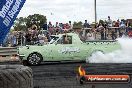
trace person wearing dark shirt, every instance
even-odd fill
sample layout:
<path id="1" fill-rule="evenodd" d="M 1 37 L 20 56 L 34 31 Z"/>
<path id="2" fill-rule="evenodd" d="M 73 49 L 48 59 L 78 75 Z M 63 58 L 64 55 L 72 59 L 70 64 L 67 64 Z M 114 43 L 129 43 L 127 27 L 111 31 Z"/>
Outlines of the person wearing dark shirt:
<path id="1" fill-rule="evenodd" d="M 48 26 L 47 23 L 44 23 L 43 28 L 45 30 L 47 30 Z"/>
<path id="2" fill-rule="evenodd" d="M 89 28 L 90 26 L 88 22 L 87 21 L 86 19 L 85 22 L 83 26 L 85 28 Z"/>
<path id="3" fill-rule="evenodd" d="M 29 32 L 25 35 L 26 41 L 26 45 L 30 45 L 31 43 L 31 34 Z"/>

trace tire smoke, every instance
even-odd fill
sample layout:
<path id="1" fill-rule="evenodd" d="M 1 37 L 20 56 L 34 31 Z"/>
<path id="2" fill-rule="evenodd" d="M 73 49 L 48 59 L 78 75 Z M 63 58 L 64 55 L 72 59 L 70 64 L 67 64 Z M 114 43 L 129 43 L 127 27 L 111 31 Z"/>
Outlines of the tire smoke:
<path id="1" fill-rule="evenodd" d="M 132 39 L 128 38 L 119 38 L 118 40 L 119 44 L 120 42 L 121 48 L 122 49 L 114 51 L 110 53 L 104 54 L 101 52 L 97 52 L 93 54 L 92 55 L 87 61 L 86 59 L 86 62 L 93 63 L 132 63 Z"/>

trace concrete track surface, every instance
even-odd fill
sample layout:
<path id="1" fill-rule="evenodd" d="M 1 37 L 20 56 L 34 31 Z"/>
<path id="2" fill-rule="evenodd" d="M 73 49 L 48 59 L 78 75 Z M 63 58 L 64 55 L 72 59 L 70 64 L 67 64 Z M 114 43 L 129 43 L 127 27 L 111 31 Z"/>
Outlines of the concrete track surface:
<path id="1" fill-rule="evenodd" d="M 95 73 L 102 74 L 129 74 L 132 80 L 132 64 L 95 64 L 77 63 L 73 63 L 69 62 L 71 63 L 42 63 L 41 65 L 37 66 L 29 66 L 33 69 L 34 81 L 34 88 L 132 88 L 132 82 L 128 83 L 116 84 L 108 83 L 110 84 L 87 84 L 87 83 L 82 85 L 77 82 L 76 76 L 78 72 L 78 68 L 81 64 L 84 69 L 85 69 L 87 74 L 97 74 Z M 21 64 L 19 63 L 6 63 L 8 64 Z M 4 64 L 6 64 L 5 63 L 1 63 Z"/>

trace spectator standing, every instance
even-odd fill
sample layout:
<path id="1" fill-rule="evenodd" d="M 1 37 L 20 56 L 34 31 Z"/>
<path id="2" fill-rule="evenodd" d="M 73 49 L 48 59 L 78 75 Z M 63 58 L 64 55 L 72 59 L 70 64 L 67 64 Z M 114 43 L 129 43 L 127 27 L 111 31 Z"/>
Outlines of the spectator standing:
<path id="1" fill-rule="evenodd" d="M 17 45 L 21 45 L 21 40 L 22 42 L 21 38 L 22 40 L 22 32 L 20 31 L 16 33 L 17 37 Z"/>
<path id="2" fill-rule="evenodd" d="M 59 32 L 59 24 L 60 23 L 56 22 L 55 29 L 56 34 L 60 33 Z"/>
<path id="3" fill-rule="evenodd" d="M 131 24 L 129 20 L 128 20 L 126 24 L 127 27 L 131 26 Z"/>
<path id="4" fill-rule="evenodd" d="M 17 38 L 15 34 L 15 32 L 13 32 L 10 37 L 10 43 L 12 47 L 15 47 L 17 44 Z"/>
<path id="5" fill-rule="evenodd" d="M 131 30 L 131 25 L 130 21 L 127 21 L 126 26 L 126 33 L 130 31 L 128 30 Z"/>
<path id="6" fill-rule="evenodd" d="M 73 31 L 73 28 L 72 30 L 73 26 L 73 24 L 72 26 L 71 21 L 69 21 L 69 31 Z"/>
<path id="7" fill-rule="evenodd" d="M 90 28 L 90 26 L 88 22 L 87 21 L 86 19 L 85 22 L 83 26 L 83 28 Z"/>
<path id="8" fill-rule="evenodd" d="M 125 28 L 126 26 L 124 20 L 121 20 L 120 24 L 119 28 L 120 26 L 120 31 L 121 31 L 120 36 L 121 38 L 124 33 L 125 35 Z"/>
<path id="9" fill-rule="evenodd" d="M 83 23 L 83 28 L 84 30 L 82 36 L 85 37 L 86 35 L 86 33 L 87 29 L 85 28 L 90 28 L 90 26 L 88 22 L 87 21 L 86 19 L 84 25 Z M 87 30 L 90 31 L 90 29 Z"/>
<path id="10" fill-rule="evenodd" d="M 66 24 L 66 28 L 68 32 L 70 30 L 70 26 L 67 22 Z"/>
<path id="11" fill-rule="evenodd" d="M 113 25 L 113 22 L 110 17 L 111 16 L 108 16 L 107 25 L 108 33 L 107 37 L 109 37 L 110 34 L 111 36 L 111 32 L 112 32 L 110 27 L 114 26 Z"/>
<path id="12" fill-rule="evenodd" d="M 63 23 L 59 23 L 59 32 L 62 33 L 63 33 Z"/>
<path id="13" fill-rule="evenodd" d="M 66 24 L 63 24 L 63 30 L 66 30 Z"/>
<path id="14" fill-rule="evenodd" d="M 21 31 L 21 45 L 25 45 L 26 38 L 25 37 L 26 33 L 23 31 Z"/>
<path id="15" fill-rule="evenodd" d="M 92 31 L 93 30 L 88 30 L 88 32 L 86 36 L 86 40 L 88 41 L 89 40 L 94 40 L 94 35 Z"/>
<path id="16" fill-rule="evenodd" d="M 128 37 L 132 38 L 132 30 L 131 28 L 128 32 Z"/>
<path id="17" fill-rule="evenodd" d="M 43 26 L 43 30 L 47 30 L 48 26 L 47 27 L 47 22 L 45 22 Z"/>
<path id="18" fill-rule="evenodd" d="M 108 27 L 112 27 L 113 22 L 112 21 L 110 17 L 111 16 L 108 16 L 107 25 Z"/>
<path id="19" fill-rule="evenodd" d="M 113 26 L 113 23 L 110 17 L 111 16 L 108 16 L 107 25 L 108 32 L 107 33 L 107 37 L 109 38 L 111 34 L 111 28 L 109 28 Z"/>
<path id="20" fill-rule="evenodd" d="M 52 35 L 53 33 L 53 26 L 51 22 L 49 22 L 48 26 L 48 30 Z"/>
<path id="21" fill-rule="evenodd" d="M 51 34 L 48 32 L 47 31 L 45 36 L 47 37 L 49 43 L 51 40 L 51 36 L 50 38 Z"/>
<path id="22" fill-rule="evenodd" d="M 5 38 L 2 44 L 3 47 L 8 47 L 9 39 L 10 35 L 9 37 L 10 33 L 8 33 Z"/>
<path id="23" fill-rule="evenodd" d="M 28 31 L 25 36 L 26 40 L 26 45 L 30 45 L 31 43 L 31 33 L 32 32 Z"/>
<path id="24" fill-rule="evenodd" d="M 106 38 L 106 32 L 104 27 L 102 23 L 100 23 L 98 28 L 98 32 L 99 31 L 101 36 L 101 40 L 105 40 Z"/>
<path id="25" fill-rule="evenodd" d="M 38 38 L 37 34 L 34 34 L 32 37 L 33 44 L 36 44 L 38 42 Z"/>
<path id="26" fill-rule="evenodd" d="M 64 24 L 63 25 L 63 31 L 67 33 L 69 29 L 69 27 L 68 23 Z"/>
<path id="27" fill-rule="evenodd" d="M 39 33 L 38 37 L 39 41 L 40 44 L 44 44 L 45 40 L 44 42 L 45 37 L 43 33 L 41 33 L 43 32 Z"/>
<path id="28" fill-rule="evenodd" d="M 36 44 L 38 40 L 38 31 L 37 26 L 33 26 L 35 27 L 32 27 L 32 31 L 31 38 L 32 44 Z"/>
<path id="29" fill-rule="evenodd" d="M 119 26 L 120 22 L 119 19 L 115 22 L 114 27 L 118 27 L 116 28 L 115 29 L 116 37 L 119 37 L 116 35 L 121 35 Z"/>

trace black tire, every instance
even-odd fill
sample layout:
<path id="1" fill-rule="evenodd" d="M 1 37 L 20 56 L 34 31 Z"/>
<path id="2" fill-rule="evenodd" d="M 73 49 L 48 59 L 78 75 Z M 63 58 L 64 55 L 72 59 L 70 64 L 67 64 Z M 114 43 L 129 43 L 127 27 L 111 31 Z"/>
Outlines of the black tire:
<path id="1" fill-rule="evenodd" d="M 0 88 L 33 88 L 33 77 L 32 70 L 31 68 L 20 65 L 1 65 L 0 68 Z"/>
<path id="2" fill-rule="evenodd" d="M 42 62 L 42 58 L 43 59 L 41 54 L 37 53 L 32 53 L 28 56 L 27 61 L 29 65 L 31 65 L 36 66 L 34 65 L 38 65 Z"/>

